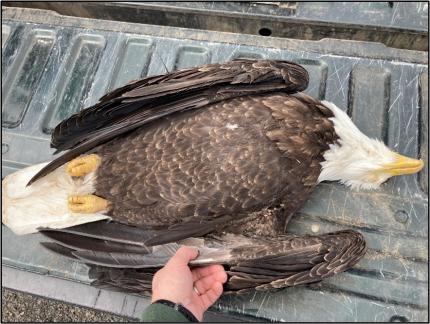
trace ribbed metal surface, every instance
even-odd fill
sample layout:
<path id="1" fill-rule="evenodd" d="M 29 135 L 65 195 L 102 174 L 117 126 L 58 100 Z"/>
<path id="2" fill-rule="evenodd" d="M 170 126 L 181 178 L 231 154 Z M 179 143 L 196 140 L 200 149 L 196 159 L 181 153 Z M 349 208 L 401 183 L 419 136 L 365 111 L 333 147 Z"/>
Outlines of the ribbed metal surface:
<path id="1" fill-rule="evenodd" d="M 153 2 L 149 1 L 139 2 L 78 2 L 74 3 L 60 2 L 36 2 L 4 1 L 5 6 L 33 8 L 52 10 L 64 15 L 145 24 L 160 25 L 246 34 L 313 40 L 317 41 L 326 38 L 378 42 L 391 47 L 424 51 L 428 49 L 428 2 L 396 2 L 380 1 L 362 2 L 357 1 L 335 2 L 311 2 L 245 1 L 181 2 Z"/>
<path id="2" fill-rule="evenodd" d="M 351 115 L 353 120 L 364 133 L 382 140 L 399 153 L 414 157 L 421 156 L 426 162 L 426 169 L 418 175 L 400 177 L 390 180 L 376 192 L 352 191 L 338 184 L 321 184 L 303 209 L 293 219 L 288 230 L 298 233 L 320 233 L 349 228 L 361 231 L 368 242 L 369 252 L 353 270 L 309 287 L 290 288 L 282 291 L 222 298 L 218 305 L 221 310 L 248 314 L 269 319 L 295 321 L 384 321 L 399 319 L 392 316 L 402 316 L 411 321 L 425 321 L 428 317 L 428 181 L 428 135 L 428 62 L 423 53 L 390 49 L 366 43 L 329 40 L 323 42 L 295 41 L 222 33 L 196 31 L 167 27 L 139 25 L 65 17 L 27 9 L 6 9 L 4 15 L 2 34 L 7 36 L 3 47 L 2 168 L 3 176 L 24 166 L 51 159 L 53 150 L 49 148 L 49 132 L 56 123 L 82 108 L 95 103 L 105 92 L 139 77 L 212 62 L 221 62 L 240 57 L 284 59 L 296 61 L 308 69 L 311 79 L 307 92 L 313 96 L 332 101 Z M 41 239 L 39 235 L 17 237 L 3 227 L 2 264 L 86 282 L 86 267 L 54 256 L 42 250 L 37 244 Z"/>

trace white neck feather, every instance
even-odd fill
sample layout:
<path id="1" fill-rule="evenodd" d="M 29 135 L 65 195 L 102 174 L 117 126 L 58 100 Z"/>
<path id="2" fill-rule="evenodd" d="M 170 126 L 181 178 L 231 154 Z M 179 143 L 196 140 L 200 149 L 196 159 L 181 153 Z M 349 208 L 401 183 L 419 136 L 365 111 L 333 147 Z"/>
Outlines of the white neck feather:
<path id="1" fill-rule="evenodd" d="M 390 176 L 380 175 L 376 176 L 373 171 L 383 163 L 394 162 L 394 157 L 392 152 L 381 141 L 369 138 L 365 135 L 354 125 L 349 116 L 334 104 L 326 101 L 321 102 L 334 113 L 334 117 L 330 118 L 334 125 L 335 131 L 339 138 L 337 142 L 330 145 L 330 149 L 323 154 L 325 161 L 321 163 L 322 170 L 317 182 L 328 181 L 338 181 L 353 188 L 375 189 Z"/>

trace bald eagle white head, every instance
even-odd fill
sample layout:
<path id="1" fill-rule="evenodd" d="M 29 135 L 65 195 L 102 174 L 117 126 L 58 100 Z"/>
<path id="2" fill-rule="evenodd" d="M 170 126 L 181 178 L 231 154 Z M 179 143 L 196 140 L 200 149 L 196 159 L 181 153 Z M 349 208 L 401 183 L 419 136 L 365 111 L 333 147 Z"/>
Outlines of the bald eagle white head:
<path id="1" fill-rule="evenodd" d="M 330 118 L 334 125 L 336 133 L 339 137 L 337 143 L 331 144 L 329 149 L 323 154 L 325 161 L 321 163 L 322 169 L 318 181 L 338 181 L 354 189 L 376 189 L 384 182 L 392 176 L 415 173 L 421 170 L 424 165 L 423 161 L 406 157 L 390 150 L 384 143 L 379 140 L 370 138 L 363 134 L 353 123 L 347 114 L 331 102 L 323 101 L 322 103 L 333 112 L 334 117 Z"/>

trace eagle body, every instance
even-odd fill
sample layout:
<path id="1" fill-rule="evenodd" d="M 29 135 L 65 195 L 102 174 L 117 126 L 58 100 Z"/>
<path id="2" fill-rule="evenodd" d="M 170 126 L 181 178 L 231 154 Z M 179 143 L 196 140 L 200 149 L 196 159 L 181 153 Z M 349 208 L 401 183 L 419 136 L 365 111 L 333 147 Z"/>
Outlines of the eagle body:
<path id="1" fill-rule="evenodd" d="M 251 289 L 274 289 L 318 281 L 352 267 L 365 253 L 366 245 L 362 235 L 354 230 L 311 236 L 295 236 L 284 232 L 290 218 L 305 202 L 317 184 L 325 180 L 337 181 L 354 188 L 375 189 L 391 176 L 419 172 L 423 166 L 423 161 L 405 157 L 390 150 L 380 141 L 368 138 L 353 124 L 348 115 L 332 103 L 317 100 L 301 93 L 308 86 L 308 72 L 297 64 L 286 61 L 241 59 L 225 63 L 207 65 L 134 81 L 103 96 L 98 103 L 68 118 L 55 127 L 51 140 L 51 146 L 64 153 L 52 161 L 28 167 L 6 177 L 2 182 L 2 222 L 19 235 L 39 232 L 54 241 L 42 244 L 48 249 L 65 257 L 85 263 L 91 267 L 89 275 L 97 286 L 139 293 L 150 290 L 153 273 L 164 264 L 181 245 L 198 247 L 200 254 L 190 265 L 224 264 L 229 277 L 224 289 L 236 292 Z"/>
<path id="2" fill-rule="evenodd" d="M 234 98 L 211 105 L 205 109 L 177 114 L 163 118 L 99 147 L 95 152 L 103 157 L 96 176 L 96 194 L 110 201 L 113 206 L 109 213 L 114 221 L 135 225 L 163 227 L 173 225 L 195 217 L 208 221 L 226 214 L 234 219 L 283 202 L 286 218 L 301 206 L 317 183 L 323 153 L 336 138 L 333 125 L 327 118 L 332 116 L 331 111 L 305 95 L 293 96 L 281 93 Z M 285 197 L 295 197 L 286 201 Z"/>

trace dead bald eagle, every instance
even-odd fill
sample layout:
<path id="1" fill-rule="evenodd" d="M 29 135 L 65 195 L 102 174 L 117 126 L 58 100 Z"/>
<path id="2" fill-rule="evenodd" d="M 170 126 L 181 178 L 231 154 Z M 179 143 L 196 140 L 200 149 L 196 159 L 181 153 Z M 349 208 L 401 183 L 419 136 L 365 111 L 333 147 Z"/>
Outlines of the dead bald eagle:
<path id="1" fill-rule="evenodd" d="M 74 115 L 59 124 L 52 134 L 51 146 L 66 153 L 51 162 L 26 168 L 6 177 L 2 183 L 2 222 L 18 234 L 33 233 L 44 227 L 44 233 L 57 243 L 45 243 L 49 249 L 90 264 L 119 268 L 116 273 L 97 266 L 92 271 L 100 285 L 106 284 L 134 291 L 147 289 L 153 272 L 150 268 L 162 266 L 169 256 L 182 244 L 199 246 L 201 255 L 193 264 L 224 263 L 230 276 L 226 287 L 234 291 L 255 287 L 260 289 L 277 288 L 315 281 L 351 267 L 365 253 L 365 244 L 361 234 L 351 231 L 304 237 L 280 234 L 293 214 L 302 206 L 318 183 L 324 181 L 339 181 L 353 188 L 375 189 L 391 176 L 418 172 L 424 166 L 422 161 L 405 157 L 391 151 L 380 141 L 366 137 L 340 108 L 331 103 L 314 99 L 300 92 L 308 86 L 308 74 L 300 65 L 285 61 L 239 59 L 228 63 L 207 65 L 135 81 L 104 96 L 97 104 Z M 113 222 L 94 222 L 106 219 Z"/>

